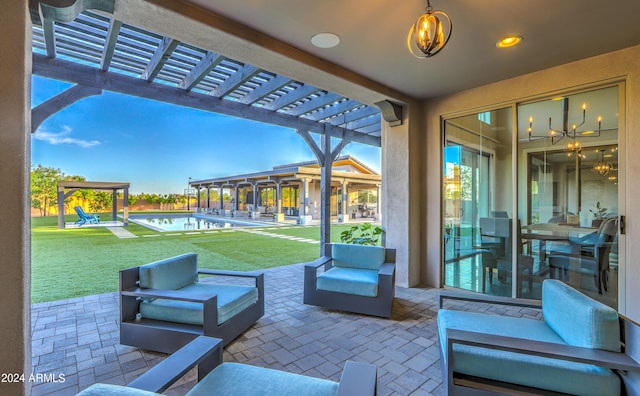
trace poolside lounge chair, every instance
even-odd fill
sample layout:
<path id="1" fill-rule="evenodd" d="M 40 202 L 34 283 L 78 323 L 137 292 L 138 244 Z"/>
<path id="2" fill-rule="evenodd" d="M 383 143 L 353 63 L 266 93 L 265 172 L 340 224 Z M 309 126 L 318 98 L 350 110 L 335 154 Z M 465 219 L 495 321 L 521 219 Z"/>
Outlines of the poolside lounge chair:
<path id="1" fill-rule="evenodd" d="M 87 223 L 92 224 L 98 224 L 99 222 L 99 216 L 98 216 L 94 214 L 86 214 L 83 209 L 79 206 L 75 206 L 74 209 L 77 214 L 78 214 L 79 218 L 75 223 L 76 225 L 81 226 Z"/>

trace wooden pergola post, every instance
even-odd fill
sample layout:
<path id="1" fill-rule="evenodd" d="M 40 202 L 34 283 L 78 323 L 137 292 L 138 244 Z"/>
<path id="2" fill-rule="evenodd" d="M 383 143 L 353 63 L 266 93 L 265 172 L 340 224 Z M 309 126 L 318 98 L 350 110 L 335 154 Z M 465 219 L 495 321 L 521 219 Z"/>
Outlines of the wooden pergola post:
<path id="1" fill-rule="evenodd" d="M 331 136 L 326 133 L 321 136 L 321 144 L 322 148 L 318 146 L 314 139 L 311 136 L 309 131 L 297 130 L 296 132 L 305 140 L 316 156 L 318 160 L 321 170 L 321 202 L 320 204 L 321 216 L 320 255 L 326 255 L 330 252 L 325 251 L 327 242 L 330 242 L 331 213 L 330 208 L 332 169 L 333 162 L 338 156 L 341 151 L 350 141 L 345 138 L 340 139 L 336 147 L 332 149 L 331 140 Z"/>

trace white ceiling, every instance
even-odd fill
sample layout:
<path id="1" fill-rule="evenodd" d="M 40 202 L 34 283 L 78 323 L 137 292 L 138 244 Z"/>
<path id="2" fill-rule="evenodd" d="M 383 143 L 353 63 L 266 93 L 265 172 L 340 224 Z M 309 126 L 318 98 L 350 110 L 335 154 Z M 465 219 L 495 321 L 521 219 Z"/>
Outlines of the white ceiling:
<path id="1" fill-rule="evenodd" d="M 434 57 L 424 60 L 414 58 L 406 49 L 406 37 L 409 27 L 425 9 L 426 1 L 360 0 L 188 0 L 194 4 L 214 12 L 266 34 L 274 38 L 325 59 L 415 98 L 423 99 L 447 94 L 608 52 L 640 44 L 640 0 L 613 0 L 606 2 L 589 0 L 431 0 L 432 8 L 447 12 L 453 21 L 453 34 L 447 47 Z M 341 42 L 336 48 L 322 49 L 311 46 L 310 37 L 319 32 L 331 32 L 340 36 Z M 506 34 L 518 34 L 525 38 L 519 46 L 508 49 L 498 49 L 494 44 Z"/>

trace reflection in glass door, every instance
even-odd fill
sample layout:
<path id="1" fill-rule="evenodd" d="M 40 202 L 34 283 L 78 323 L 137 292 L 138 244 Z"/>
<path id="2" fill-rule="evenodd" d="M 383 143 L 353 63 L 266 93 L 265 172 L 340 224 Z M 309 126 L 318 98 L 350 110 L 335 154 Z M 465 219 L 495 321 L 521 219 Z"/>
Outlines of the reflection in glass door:
<path id="1" fill-rule="evenodd" d="M 539 285 L 546 279 L 559 279 L 588 295 L 617 309 L 619 268 L 618 243 L 618 215 L 621 211 L 618 190 L 618 172 L 620 168 L 618 153 L 618 86 L 601 89 L 518 106 L 519 132 L 519 162 L 526 171 L 520 181 L 526 188 L 520 188 L 519 205 L 519 217 L 522 222 L 522 234 L 529 256 L 533 258 L 531 268 L 525 271 L 531 272 L 536 293 L 531 297 L 540 298 Z M 542 120 L 543 127 L 535 128 L 536 120 Z M 549 125 L 560 125 L 559 130 L 549 130 Z"/>
<path id="2" fill-rule="evenodd" d="M 508 128 L 500 127 L 500 123 L 510 122 L 510 109 L 505 109 L 445 120 L 445 145 L 443 149 L 443 245 L 443 285 L 491 294 L 508 295 L 511 289 L 511 221 L 510 216 L 512 199 L 501 189 L 511 189 L 511 135 Z M 497 182 L 496 177 L 502 178 Z"/>

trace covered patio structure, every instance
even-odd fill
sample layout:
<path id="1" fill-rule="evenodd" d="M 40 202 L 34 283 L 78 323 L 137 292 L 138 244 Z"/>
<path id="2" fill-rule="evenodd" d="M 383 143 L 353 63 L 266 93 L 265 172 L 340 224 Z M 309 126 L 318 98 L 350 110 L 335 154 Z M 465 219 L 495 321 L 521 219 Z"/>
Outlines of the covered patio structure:
<path id="1" fill-rule="evenodd" d="M 319 200 L 322 182 L 320 167 L 316 160 L 298 163 L 277 166 L 270 170 L 246 174 L 232 175 L 192 181 L 189 185 L 197 189 L 197 208 L 210 210 L 214 208 L 220 211 L 227 210 L 245 212 L 253 217 L 268 213 L 282 217 L 286 215 L 299 217 L 299 223 L 305 224 L 312 219 L 321 217 L 316 207 Z M 380 189 L 382 181 L 380 175 L 352 156 L 341 156 L 333 161 L 332 170 L 330 203 L 329 204 L 331 215 L 336 215 L 339 221 L 347 221 L 351 217 L 380 217 Z M 359 190 L 375 191 L 376 202 L 364 211 L 355 196 Z M 274 189 L 274 199 L 268 202 L 261 197 L 261 192 L 265 189 Z M 223 189 L 229 189 L 233 201 L 225 206 Z M 219 189 L 219 202 L 211 202 L 211 189 Z M 202 202 L 200 191 L 206 190 L 206 202 Z M 284 192 L 289 189 L 286 200 Z"/>
<path id="2" fill-rule="evenodd" d="M 112 191 L 113 196 L 112 201 L 112 217 L 114 221 L 117 219 L 117 190 L 124 190 L 123 205 L 123 225 L 128 226 L 128 195 L 130 183 L 122 182 L 106 182 L 84 181 L 58 181 L 57 185 L 58 193 L 58 229 L 65 229 L 64 213 L 65 199 L 72 195 L 77 191 L 83 189 L 99 190 Z"/>

